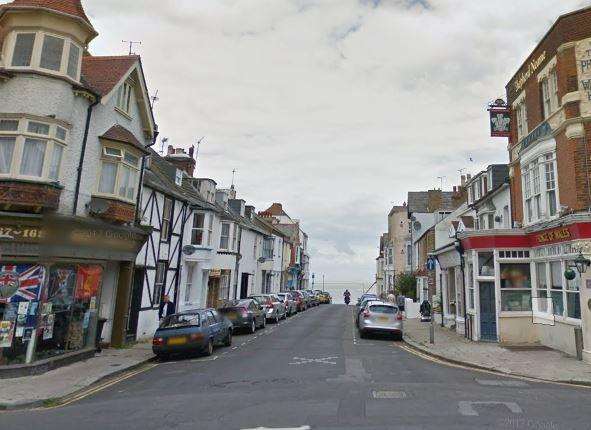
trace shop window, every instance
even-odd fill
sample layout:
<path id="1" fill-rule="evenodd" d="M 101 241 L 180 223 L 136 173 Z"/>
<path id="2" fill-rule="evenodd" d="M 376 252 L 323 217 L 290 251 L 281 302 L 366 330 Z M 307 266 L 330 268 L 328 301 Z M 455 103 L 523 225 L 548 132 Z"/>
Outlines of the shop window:
<path id="1" fill-rule="evenodd" d="M 474 287 L 473 272 L 473 268 L 472 264 L 468 264 L 466 267 L 466 280 L 468 291 L 468 308 L 470 309 L 474 309 Z"/>
<path id="2" fill-rule="evenodd" d="M 548 313 L 548 293 L 547 270 L 547 264 L 542 262 L 542 263 L 535 263 L 536 271 L 536 276 L 537 280 L 536 284 L 536 293 L 535 302 L 537 302 L 537 312 Z"/>
<path id="3" fill-rule="evenodd" d="M 26 363 L 28 342 L 35 336 L 37 340 L 33 356 L 29 355 L 29 361 L 45 359 L 68 352 L 94 346 L 96 335 L 98 308 L 103 271 L 102 265 L 55 265 L 50 268 L 48 282 L 44 284 L 46 268 L 39 265 L 16 265 L 6 264 L 1 266 L 0 285 L 3 301 L 0 305 L 0 364 Z"/>
<path id="4" fill-rule="evenodd" d="M 159 305 L 162 297 L 166 278 L 167 267 L 167 263 L 164 261 L 159 261 L 156 266 L 153 291 L 152 300 L 152 305 Z"/>
<path id="5" fill-rule="evenodd" d="M 531 288 L 530 265 L 526 263 L 501 263 L 500 268 L 501 292 L 501 311 L 531 311 Z"/>
<path id="6" fill-rule="evenodd" d="M 480 276 L 494 276 L 494 259 L 493 252 L 478 252 L 478 266 L 479 272 L 478 272 Z"/>
<path id="7" fill-rule="evenodd" d="M 581 314 L 579 294 L 581 283 L 581 279 L 579 274 L 576 268 L 574 271 L 576 275 L 575 279 L 567 281 L 566 296 L 566 316 L 570 318 L 579 319 L 581 318 Z"/>
<path id="8" fill-rule="evenodd" d="M 551 294 L 553 313 L 554 315 L 563 316 L 564 312 L 564 306 L 563 295 L 564 287 L 563 276 L 562 263 L 559 261 L 554 261 L 550 263 L 551 281 Z"/>

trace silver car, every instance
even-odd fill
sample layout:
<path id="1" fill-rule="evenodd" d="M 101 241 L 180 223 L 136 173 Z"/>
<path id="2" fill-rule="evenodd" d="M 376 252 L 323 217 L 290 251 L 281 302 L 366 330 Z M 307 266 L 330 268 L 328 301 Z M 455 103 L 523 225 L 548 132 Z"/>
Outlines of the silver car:
<path id="1" fill-rule="evenodd" d="M 285 292 L 283 293 L 278 293 L 277 295 L 281 301 L 285 304 L 287 316 L 289 316 L 293 315 L 297 313 L 297 304 L 294 298 L 290 293 Z"/>
<path id="2" fill-rule="evenodd" d="M 274 322 L 278 323 L 280 319 L 285 319 L 287 314 L 286 309 L 284 304 L 277 295 L 273 294 L 260 294 L 248 296 L 250 299 L 254 299 L 258 301 L 264 309 L 266 317 L 266 319 Z"/>
<path id="3" fill-rule="evenodd" d="M 358 325 L 360 338 L 364 338 L 370 333 L 382 333 L 393 334 L 397 340 L 402 340 L 403 332 L 403 319 L 402 314 L 396 305 L 390 303 L 380 302 L 369 302 L 364 308 L 359 317 L 359 321 Z"/>

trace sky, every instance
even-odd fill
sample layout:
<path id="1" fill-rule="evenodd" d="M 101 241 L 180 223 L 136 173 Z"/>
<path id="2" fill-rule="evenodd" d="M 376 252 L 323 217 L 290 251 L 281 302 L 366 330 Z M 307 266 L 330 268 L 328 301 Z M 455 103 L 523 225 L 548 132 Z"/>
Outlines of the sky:
<path id="1" fill-rule="evenodd" d="M 94 55 L 124 55 L 128 48 L 121 40 L 142 41 L 133 50 L 141 55 L 150 92 L 159 91 L 154 113 L 161 133 L 174 146 L 187 148 L 203 136 L 196 176 L 214 178 L 220 187 L 229 187 L 235 168 L 238 196 L 261 211 L 274 202 L 282 202 L 285 209 L 309 235 L 312 269 L 318 279 L 324 274 L 327 282 L 370 281 L 374 277 L 379 235 L 387 229 L 387 214 L 392 204 L 403 204 L 407 192 L 438 187 L 443 176 L 445 190 L 459 183 L 460 169 L 473 174 L 489 163 L 507 163 L 506 138 L 490 138 L 486 103 L 504 95 L 505 84 L 559 15 L 591 4 L 588 0 L 502 0 L 492 1 L 454 0 L 125 0 L 83 0 L 87 13 L 100 34 L 89 48 Z"/>

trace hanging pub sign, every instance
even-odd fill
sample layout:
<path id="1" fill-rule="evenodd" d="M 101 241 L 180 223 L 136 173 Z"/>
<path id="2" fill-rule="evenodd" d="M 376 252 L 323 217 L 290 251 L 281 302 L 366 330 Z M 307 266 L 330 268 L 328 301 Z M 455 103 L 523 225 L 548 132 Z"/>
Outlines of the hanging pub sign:
<path id="1" fill-rule="evenodd" d="M 489 105 L 490 122 L 491 134 L 492 137 L 510 137 L 510 130 L 511 118 L 510 111 L 504 100 L 498 99 Z"/>

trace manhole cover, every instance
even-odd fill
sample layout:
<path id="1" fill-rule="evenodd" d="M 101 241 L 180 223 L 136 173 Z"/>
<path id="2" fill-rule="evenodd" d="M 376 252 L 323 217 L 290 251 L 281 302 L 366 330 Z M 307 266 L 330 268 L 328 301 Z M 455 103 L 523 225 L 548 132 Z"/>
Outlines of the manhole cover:
<path id="1" fill-rule="evenodd" d="M 372 397 L 375 399 L 402 399 L 407 397 L 406 393 L 402 391 L 382 391 L 372 390 Z"/>

